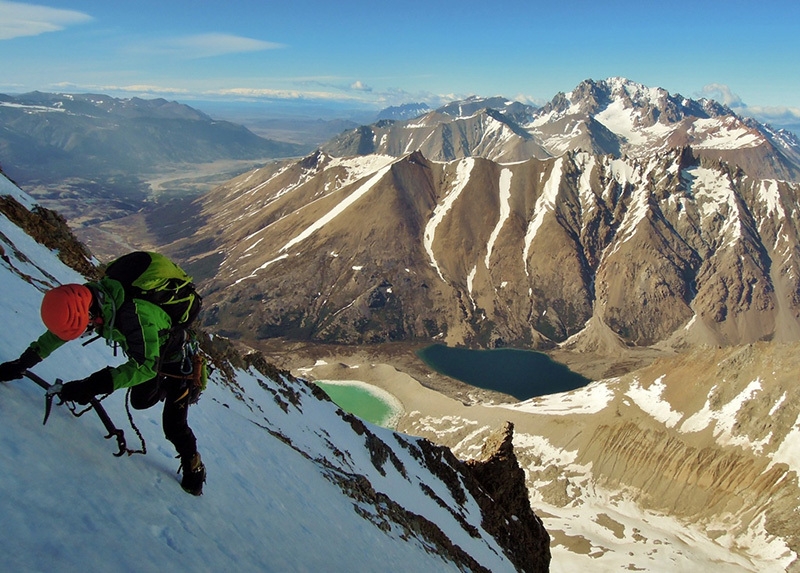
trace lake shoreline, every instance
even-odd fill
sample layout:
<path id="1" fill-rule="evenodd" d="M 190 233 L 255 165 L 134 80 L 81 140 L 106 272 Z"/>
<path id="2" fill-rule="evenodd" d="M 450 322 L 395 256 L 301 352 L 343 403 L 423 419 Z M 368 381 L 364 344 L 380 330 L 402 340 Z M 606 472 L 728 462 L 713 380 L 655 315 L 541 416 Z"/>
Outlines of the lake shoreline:
<path id="1" fill-rule="evenodd" d="M 588 385 L 591 380 L 571 370 L 564 364 L 554 361 L 545 353 L 538 351 L 509 348 L 483 349 L 456 348 L 439 344 L 429 346 L 416 353 L 426 365 L 438 372 L 479 388 L 500 392 L 511 396 L 520 401 L 540 396 L 572 390 Z"/>
<path id="2" fill-rule="evenodd" d="M 420 418 L 443 418 L 463 415 L 465 407 L 485 424 L 499 428 L 508 420 L 514 419 L 522 428 L 529 423 L 527 417 L 504 408 L 495 408 L 490 406 L 519 404 L 519 400 L 502 393 L 478 388 L 441 374 L 430 368 L 418 355 L 418 351 L 431 345 L 432 342 L 350 346 L 279 340 L 260 341 L 257 348 L 268 361 L 300 378 L 310 380 L 357 381 L 382 389 L 398 399 L 404 408 L 395 430 L 413 435 Z M 559 350 L 545 353 L 554 360 L 567 365 L 573 370 L 595 380 L 614 377 L 650 364 L 667 353 L 653 348 L 627 350 L 624 354 L 609 356 L 593 353 Z"/>
<path id="3" fill-rule="evenodd" d="M 397 397 L 373 384 L 357 380 L 334 380 L 318 379 L 314 382 L 323 389 L 335 403 L 345 410 L 378 425 L 391 429 L 396 429 L 404 413 L 403 404 Z M 347 399 L 347 392 L 342 394 L 341 390 L 350 388 L 370 394 L 371 398 L 385 406 L 386 412 L 380 411 L 383 407 L 376 409 L 374 405 L 358 403 L 351 399 Z M 344 400 L 337 399 L 340 394 Z"/>
<path id="4" fill-rule="evenodd" d="M 356 366 L 384 365 L 414 380 L 424 388 L 429 389 L 466 405 L 512 403 L 519 402 L 514 397 L 502 393 L 478 388 L 439 373 L 431 368 L 418 356 L 418 352 L 431 345 L 431 341 L 415 343 L 406 342 L 353 346 L 324 344 L 311 342 L 270 339 L 257 342 L 250 347 L 260 351 L 268 361 L 298 377 L 320 378 L 321 373 L 305 371 L 319 361 L 331 365 L 340 364 L 351 367 Z M 599 380 L 618 376 L 649 365 L 657 359 L 675 353 L 652 348 L 629 348 L 617 353 L 609 354 L 563 350 L 540 351 L 555 361 L 565 365 L 575 372 L 591 380 Z M 353 370 L 332 371 L 330 376 L 342 376 L 342 380 L 353 379 Z"/>

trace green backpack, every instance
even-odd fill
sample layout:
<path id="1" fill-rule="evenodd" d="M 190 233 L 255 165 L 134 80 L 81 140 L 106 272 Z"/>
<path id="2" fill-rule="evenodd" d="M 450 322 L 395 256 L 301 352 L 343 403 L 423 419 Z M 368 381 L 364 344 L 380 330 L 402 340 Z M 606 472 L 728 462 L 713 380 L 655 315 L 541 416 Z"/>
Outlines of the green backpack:
<path id="1" fill-rule="evenodd" d="M 157 305 L 170 316 L 174 328 L 188 328 L 201 311 L 202 299 L 196 291 L 191 277 L 178 266 L 165 256 L 154 252 L 136 251 L 123 256 L 110 263 L 106 269 L 105 275 L 121 283 L 128 297 L 142 299 Z"/>

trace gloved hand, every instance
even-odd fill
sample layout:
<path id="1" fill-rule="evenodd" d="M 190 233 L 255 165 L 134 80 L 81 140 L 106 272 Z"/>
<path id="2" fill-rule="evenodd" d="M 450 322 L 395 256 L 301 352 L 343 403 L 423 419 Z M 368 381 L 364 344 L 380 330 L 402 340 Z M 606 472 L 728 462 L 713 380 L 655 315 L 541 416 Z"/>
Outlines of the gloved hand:
<path id="1" fill-rule="evenodd" d="M 17 359 L 0 364 L 0 382 L 5 382 L 21 378 L 24 371 L 39 363 L 41 359 L 35 351 L 29 348 Z"/>
<path id="2" fill-rule="evenodd" d="M 64 383 L 58 394 L 62 401 L 67 401 L 76 402 L 81 405 L 87 405 L 97 394 L 106 394 L 110 393 L 114 390 L 113 383 L 109 369 L 106 368 L 94 373 L 85 379 Z"/>
<path id="3" fill-rule="evenodd" d="M 0 364 L 0 382 L 5 382 L 21 378 L 25 369 L 20 363 L 19 359 Z"/>

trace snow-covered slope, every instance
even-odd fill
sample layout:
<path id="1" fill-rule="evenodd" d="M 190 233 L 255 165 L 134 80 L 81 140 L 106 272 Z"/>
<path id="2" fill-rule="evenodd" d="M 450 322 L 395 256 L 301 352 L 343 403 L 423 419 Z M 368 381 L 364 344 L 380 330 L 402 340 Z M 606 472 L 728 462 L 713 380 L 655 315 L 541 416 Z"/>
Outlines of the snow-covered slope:
<path id="1" fill-rule="evenodd" d="M 46 426 L 42 427 L 43 391 L 26 379 L 0 384 L 0 569 L 7 571 L 451 571 L 472 570 L 515 571 L 514 559 L 483 526 L 488 499 L 469 472 L 446 451 L 425 441 L 364 424 L 344 414 L 308 384 L 244 360 L 235 366 L 220 364 L 199 404 L 191 408 L 190 419 L 209 474 L 204 496 L 195 499 L 179 488 L 175 452 L 162 436 L 159 406 L 133 416 L 146 441 L 148 454 L 115 458 L 116 443 L 102 439 L 106 432 L 93 412 L 75 419 L 64 406 L 55 407 Z M 85 280 L 0 214 L 0 288 L 4 294 L 0 299 L 0 362 L 17 357 L 42 330 L 38 309 L 42 290 L 53 284 Z M 33 369 L 45 379 L 77 379 L 118 360 L 100 341 L 85 347 L 74 341 Z M 117 392 L 103 402 L 111 417 L 125 431 L 130 446 L 137 446 L 124 409 L 124 394 Z M 0 176 L 0 195 L 12 195 L 29 206 L 31 200 Z"/>

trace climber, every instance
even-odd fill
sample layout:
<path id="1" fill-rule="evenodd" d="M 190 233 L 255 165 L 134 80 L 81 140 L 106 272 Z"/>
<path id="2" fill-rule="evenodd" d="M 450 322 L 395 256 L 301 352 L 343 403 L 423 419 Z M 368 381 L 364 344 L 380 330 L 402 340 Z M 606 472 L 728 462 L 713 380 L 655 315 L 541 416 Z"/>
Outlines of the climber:
<path id="1" fill-rule="evenodd" d="M 84 284 L 66 284 L 47 291 L 41 303 L 41 317 L 47 330 L 15 360 L 0 364 L 0 381 L 4 382 L 22 377 L 24 372 L 37 364 L 62 345 L 87 333 L 93 332 L 124 352 L 128 360 L 119 366 L 102 368 L 84 379 L 54 385 L 47 393 L 58 396 L 64 401 L 86 405 L 97 395 L 105 395 L 122 388 L 130 388 L 130 405 L 136 409 L 147 409 L 163 399 L 164 403 L 162 422 L 165 436 L 175 447 L 180 458 L 181 486 L 190 494 L 201 495 L 206 476 L 205 467 L 197 450 L 195 435 L 187 423 L 188 407 L 199 397 L 199 390 L 193 387 L 191 376 L 187 376 L 187 366 L 191 370 L 191 361 L 187 354 L 191 334 L 188 327 L 199 311 L 200 297 L 196 295 L 191 300 L 192 309 L 183 315 L 184 322 L 171 318 L 161 305 L 145 300 L 147 293 L 139 292 L 140 297 L 133 298 L 126 282 L 110 278 L 107 273 L 101 280 Z M 156 253 L 136 252 L 119 259 L 117 267 L 137 276 L 156 264 L 174 264 Z"/>

